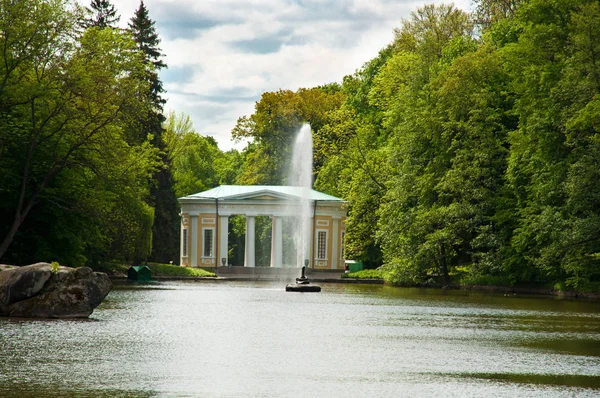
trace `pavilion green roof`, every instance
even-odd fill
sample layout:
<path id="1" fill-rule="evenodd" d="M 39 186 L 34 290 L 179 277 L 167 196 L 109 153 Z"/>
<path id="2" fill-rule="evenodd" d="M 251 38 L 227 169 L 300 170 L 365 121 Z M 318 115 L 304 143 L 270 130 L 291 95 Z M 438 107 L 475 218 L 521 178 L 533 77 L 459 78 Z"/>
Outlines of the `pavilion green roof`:
<path id="1" fill-rule="evenodd" d="M 238 200 L 251 199 L 259 196 L 270 195 L 281 198 L 298 199 L 305 198 L 307 195 L 309 200 L 325 201 L 344 202 L 342 199 L 311 189 L 308 190 L 308 195 L 305 193 L 307 189 L 302 187 L 290 186 L 250 185 L 223 185 L 209 190 L 190 195 L 185 197 L 179 198 L 180 201 L 187 201 L 207 199 L 232 200 Z"/>

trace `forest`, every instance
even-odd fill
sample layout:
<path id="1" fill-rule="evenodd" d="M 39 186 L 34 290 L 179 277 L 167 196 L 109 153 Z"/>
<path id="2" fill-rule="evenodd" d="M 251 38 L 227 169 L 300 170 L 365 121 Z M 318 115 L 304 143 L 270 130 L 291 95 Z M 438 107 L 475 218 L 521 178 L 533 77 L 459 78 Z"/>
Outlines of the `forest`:
<path id="1" fill-rule="evenodd" d="M 233 140 L 250 140 L 245 150 L 221 152 L 213 138 L 198 133 L 185 113 L 166 112 L 159 72 L 164 67 L 158 34 L 143 2 L 124 30 L 117 27 L 118 14 L 108 0 L 93 0 L 88 8 L 66 0 L 34 0 L 26 2 L 0 2 L 0 208 L 0 262 L 20 265 L 44 260 L 96 267 L 107 261 L 135 263 L 146 261 L 166 262 L 179 258 L 179 222 L 177 198 L 224 184 L 284 184 L 292 140 L 300 125 L 308 121 L 314 133 L 314 189 L 349 200 L 345 254 L 381 271 L 388 283 L 407 285 L 435 283 L 542 286 L 558 290 L 600 293 L 600 3 L 596 0 L 475 0 L 472 14 L 450 5 L 425 5 L 398 22 L 393 41 L 355 73 L 317 87 L 263 93 L 252 115 L 240 117 L 232 132 Z"/>

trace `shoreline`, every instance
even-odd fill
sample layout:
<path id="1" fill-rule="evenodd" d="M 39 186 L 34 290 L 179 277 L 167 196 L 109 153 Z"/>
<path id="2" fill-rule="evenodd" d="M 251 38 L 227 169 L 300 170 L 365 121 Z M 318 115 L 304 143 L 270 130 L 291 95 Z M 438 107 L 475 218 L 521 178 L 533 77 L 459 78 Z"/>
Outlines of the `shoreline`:
<path id="1" fill-rule="evenodd" d="M 250 282 L 254 281 L 269 282 L 285 282 L 287 278 L 278 278 L 265 276 L 247 277 L 249 276 L 235 277 L 225 277 L 221 276 L 211 277 L 183 276 L 152 276 L 152 281 L 215 281 L 224 282 L 239 281 Z M 310 282 L 325 283 L 333 283 L 364 284 L 385 284 L 385 281 L 381 279 L 363 279 L 337 278 L 310 278 Z M 127 281 L 129 280 L 126 275 L 116 275 L 108 275 L 111 280 L 120 281 Z M 294 281 L 290 279 L 289 281 Z"/>
<path id="2" fill-rule="evenodd" d="M 600 301 L 600 293 L 595 293 L 564 291 L 532 287 L 515 287 L 480 285 L 451 285 L 447 286 L 435 285 L 416 285 L 412 286 L 387 284 L 384 280 L 380 279 L 329 278 L 316 278 L 312 277 L 311 281 L 317 283 L 358 284 L 384 285 L 401 288 L 427 288 L 445 290 L 461 290 L 487 292 L 517 295 L 536 296 L 556 297 L 583 300 Z M 285 278 L 261 277 L 222 277 L 224 276 L 210 277 L 176 276 L 153 276 L 152 280 L 157 282 L 168 281 L 197 281 L 230 282 L 234 281 L 245 282 L 285 282 Z M 108 275 L 111 280 L 118 281 L 128 281 L 127 275 Z"/>

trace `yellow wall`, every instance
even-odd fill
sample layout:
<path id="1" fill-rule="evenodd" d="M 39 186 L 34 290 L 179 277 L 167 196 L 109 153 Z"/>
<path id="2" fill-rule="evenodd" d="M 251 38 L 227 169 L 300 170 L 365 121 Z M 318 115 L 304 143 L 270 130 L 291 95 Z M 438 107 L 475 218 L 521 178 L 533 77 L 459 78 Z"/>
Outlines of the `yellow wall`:
<path id="1" fill-rule="evenodd" d="M 196 237 L 198 244 L 198 259 L 197 263 L 199 267 L 210 267 L 215 266 L 215 255 L 217 250 L 216 243 L 217 238 L 216 223 L 216 215 L 213 213 L 209 214 L 200 214 L 198 217 L 198 236 Z M 213 231 L 213 258 L 203 258 L 204 250 L 203 229 L 212 227 Z"/>
<path id="2" fill-rule="evenodd" d="M 317 255 L 316 248 L 314 254 L 315 259 L 314 262 L 315 269 L 344 269 L 344 260 L 342 257 L 342 233 L 345 232 L 345 218 L 338 219 L 338 230 L 336 235 L 334 237 L 333 229 L 334 217 L 326 216 L 317 216 L 316 220 L 314 237 L 312 245 L 316 244 L 319 229 L 322 231 L 327 231 L 327 245 L 326 260 L 316 260 Z M 334 260 L 333 245 L 334 240 L 337 240 L 337 254 L 336 264 L 333 263 Z"/>
<path id="3" fill-rule="evenodd" d="M 332 231 L 333 225 L 333 221 L 332 217 L 328 216 L 317 216 L 315 220 L 314 232 L 314 236 L 312 244 L 314 245 L 317 243 L 318 231 L 327 231 L 327 243 L 326 260 L 317 260 L 318 255 L 317 251 L 318 247 L 314 246 L 314 269 L 332 269 L 332 248 L 333 236 Z"/>
<path id="4" fill-rule="evenodd" d="M 343 218 L 339 220 L 338 237 L 337 235 L 338 243 L 338 264 L 337 268 L 343 270 L 345 266 L 345 260 L 342 256 L 342 246 L 343 248 L 342 233 L 346 233 L 345 222 L 346 220 L 347 219 Z"/>
<path id="5" fill-rule="evenodd" d="M 183 214 L 181 215 L 182 229 L 185 228 L 187 229 L 187 256 L 181 258 L 181 266 L 189 266 L 191 263 L 189 256 L 191 244 L 191 216 L 190 218 L 188 214 Z M 181 244 L 180 242 L 180 251 L 181 249 Z"/>

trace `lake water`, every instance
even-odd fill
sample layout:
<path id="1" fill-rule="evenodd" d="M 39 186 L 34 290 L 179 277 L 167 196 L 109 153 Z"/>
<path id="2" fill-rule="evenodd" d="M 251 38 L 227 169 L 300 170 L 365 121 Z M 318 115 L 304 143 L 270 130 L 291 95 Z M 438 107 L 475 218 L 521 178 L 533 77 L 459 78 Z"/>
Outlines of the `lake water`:
<path id="1" fill-rule="evenodd" d="M 600 302 L 470 292 L 399 288 L 377 285 L 324 284 L 322 293 L 285 293 L 284 284 L 240 282 L 165 282 L 147 285 L 117 285 L 87 321 L 0 319 L 0 397 L 316 397 L 388 397 L 392 396 L 521 397 L 600 396 Z"/>

